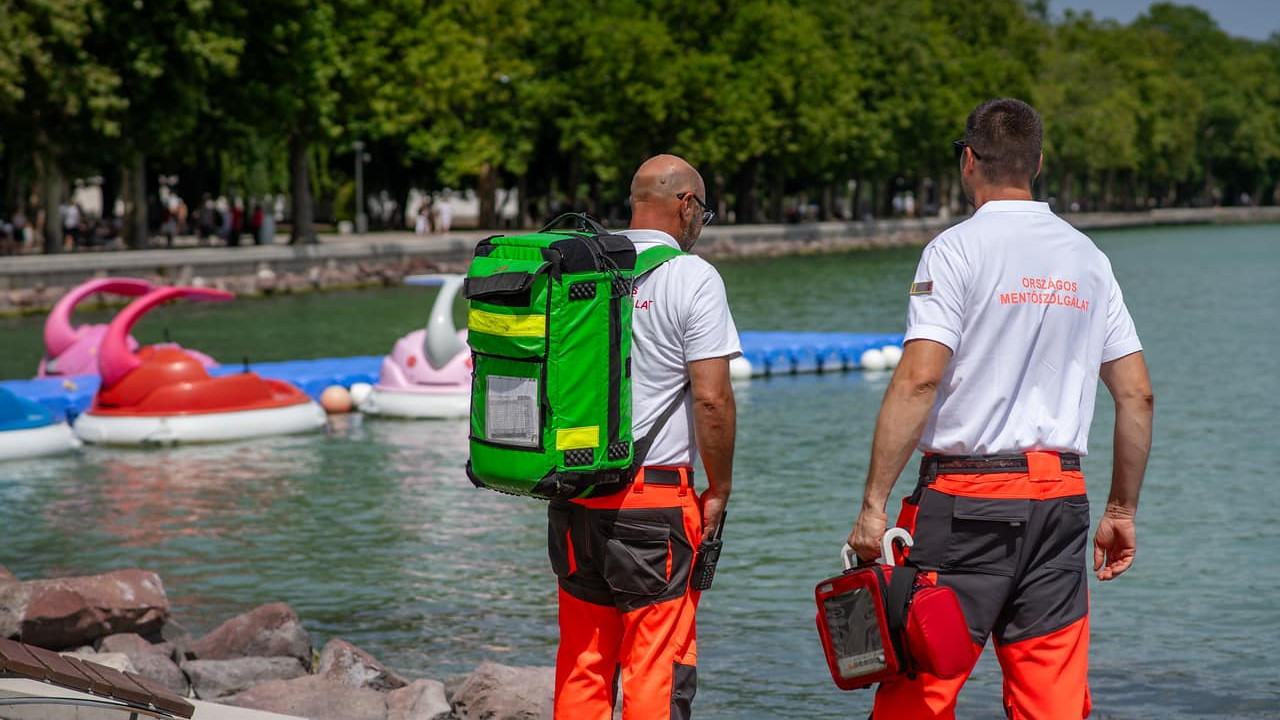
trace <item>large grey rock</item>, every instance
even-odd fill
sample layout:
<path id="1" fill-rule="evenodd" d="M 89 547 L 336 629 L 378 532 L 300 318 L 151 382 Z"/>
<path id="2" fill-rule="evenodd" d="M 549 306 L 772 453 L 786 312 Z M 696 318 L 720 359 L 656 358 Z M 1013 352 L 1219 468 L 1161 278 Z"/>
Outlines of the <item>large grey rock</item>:
<path id="1" fill-rule="evenodd" d="M 301 624 L 295 612 L 286 603 L 272 603 L 257 608 L 227 621 L 207 635 L 190 643 L 186 652 L 198 659 L 224 660 L 245 657 L 273 657 L 284 656 L 297 658 L 307 670 L 311 669 L 312 649 L 310 635 Z"/>
<path id="2" fill-rule="evenodd" d="M 179 696 L 186 696 L 189 691 L 189 683 L 187 677 L 179 667 L 170 657 L 159 654 L 143 655 L 131 658 L 137 674 L 155 680 Z"/>
<path id="3" fill-rule="evenodd" d="M 375 690 L 386 691 L 404 687 L 408 684 L 407 680 L 388 669 L 371 655 L 348 642 L 340 639 L 331 639 L 320 652 L 317 674 L 326 678 L 355 687 L 363 687 Z"/>
<path id="4" fill-rule="evenodd" d="M 298 679 L 269 681 L 230 697 L 218 701 L 223 704 L 303 717 L 313 720 L 387 720 L 387 695 L 370 689 L 353 687 L 318 676 L 307 676 Z"/>
<path id="5" fill-rule="evenodd" d="M 102 636 L 123 632 L 149 634 L 157 631 L 169 614 L 170 605 L 159 577 L 154 573 L 137 569 L 127 569 L 94 576 L 23 582 L 29 592 L 20 626 L 21 641 L 52 649 L 62 649 L 91 643 Z"/>
<path id="6" fill-rule="evenodd" d="M 146 639 L 159 644 L 163 644 L 171 648 L 171 658 L 177 662 L 188 659 L 188 650 L 194 639 L 189 631 L 171 617 L 163 623 L 158 632 Z"/>
<path id="7" fill-rule="evenodd" d="M 464 720 L 539 720 L 552 718 L 554 691 L 554 668 L 518 668 L 485 661 L 478 667 L 452 697 L 455 714 Z"/>
<path id="8" fill-rule="evenodd" d="M 192 690 L 196 697 L 203 699 L 216 699 L 236 694 L 268 681 L 293 679 L 306 676 L 307 672 L 295 657 L 246 657 L 226 660 L 193 660 L 183 663 L 182 669 L 190 679 Z"/>
<path id="9" fill-rule="evenodd" d="M 143 655 L 161 655 L 167 657 L 172 657 L 172 647 L 166 643 L 153 643 L 137 633 L 119 633 L 104 637 L 98 643 L 96 647 L 99 652 L 113 652 L 124 653 L 132 658 Z"/>
<path id="10" fill-rule="evenodd" d="M 445 696 L 444 684 L 436 680 L 420 679 L 404 687 L 390 692 L 387 697 L 388 714 L 386 720 L 446 720 L 452 716 L 452 708 Z"/>
<path id="11" fill-rule="evenodd" d="M 102 639 L 98 647 L 100 652 L 122 653 L 129 657 L 138 674 L 155 680 L 179 695 L 184 696 L 188 693 L 189 684 L 185 675 L 173 660 L 173 647 L 167 643 L 154 644 L 139 635 L 130 633 L 109 636 Z"/>

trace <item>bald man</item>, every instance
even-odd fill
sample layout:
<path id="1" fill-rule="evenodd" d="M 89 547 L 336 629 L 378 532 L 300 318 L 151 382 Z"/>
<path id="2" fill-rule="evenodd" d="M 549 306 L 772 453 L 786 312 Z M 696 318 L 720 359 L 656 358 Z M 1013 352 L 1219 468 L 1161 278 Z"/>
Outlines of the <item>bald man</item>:
<path id="1" fill-rule="evenodd" d="M 695 614 L 700 592 L 689 587 L 697 546 L 719 526 L 730 491 L 735 430 L 735 403 L 729 379 L 729 360 L 742 353 L 722 281 L 714 267 L 693 254 L 680 254 L 638 278 L 633 289 L 632 389 L 634 437 L 653 440 L 632 483 L 613 495 L 552 502 L 549 508 L 549 555 L 559 580 L 559 624 L 561 636 L 556 665 L 555 717 L 564 720 L 609 720 L 614 716 L 615 690 L 621 684 L 624 720 L 688 719 L 696 686 Z M 713 215 L 707 208 L 703 178 L 685 160 L 664 154 L 644 162 L 631 184 L 632 223 L 623 234 L 634 243 L 638 254 L 662 246 L 689 252 Z M 700 454 L 707 477 L 707 489 L 697 492 L 692 469 Z"/>

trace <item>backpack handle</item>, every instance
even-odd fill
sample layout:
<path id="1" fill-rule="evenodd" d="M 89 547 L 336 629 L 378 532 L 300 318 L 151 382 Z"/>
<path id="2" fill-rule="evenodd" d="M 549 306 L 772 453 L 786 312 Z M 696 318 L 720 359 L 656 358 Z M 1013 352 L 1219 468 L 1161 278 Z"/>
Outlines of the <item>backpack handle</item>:
<path id="1" fill-rule="evenodd" d="M 608 234 L 608 232 L 597 220 L 586 213 L 564 213 L 546 224 L 539 232 L 546 232 L 561 224 L 567 219 L 571 218 L 575 220 L 575 230 L 597 234 Z"/>

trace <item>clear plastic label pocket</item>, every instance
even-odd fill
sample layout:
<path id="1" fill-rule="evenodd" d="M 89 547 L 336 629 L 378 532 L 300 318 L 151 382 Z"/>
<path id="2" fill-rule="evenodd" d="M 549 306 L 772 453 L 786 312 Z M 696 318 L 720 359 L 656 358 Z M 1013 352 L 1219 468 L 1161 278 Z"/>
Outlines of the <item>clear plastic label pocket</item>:
<path id="1" fill-rule="evenodd" d="M 487 378 L 485 401 L 485 439 L 494 443 L 524 447 L 538 447 L 542 444 L 539 420 L 539 379 L 535 378 L 491 375 Z"/>

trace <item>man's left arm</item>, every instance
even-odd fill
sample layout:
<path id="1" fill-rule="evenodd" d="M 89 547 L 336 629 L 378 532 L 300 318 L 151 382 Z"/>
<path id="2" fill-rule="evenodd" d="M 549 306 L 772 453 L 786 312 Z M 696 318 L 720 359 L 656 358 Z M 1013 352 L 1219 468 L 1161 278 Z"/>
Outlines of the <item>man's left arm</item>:
<path id="1" fill-rule="evenodd" d="M 1105 581 L 1113 579 L 1130 568 L 1136 555 L 1136 514 L 1152 440 L 1154 398 L 1143 352 L 1136 352 L 1101 365 L 1100 376 L 1115 402 L 1115 420 L 1112 482 L 1107 504 L 1095 534 L 1094 567 L 1099 579 Z"/>
<path id="2" fill-rule="evenodd" d="M 900 362 L 889 383 L 877 419 L 868 473 L 860 512 L 847 542 L 861 559 L 872 559 L 880 556 L 880 542 L 887 528 L 886 504 L 894 484 L 917 446 L 935 401 L 937 389 L 952 354 L 951 348 L 938 342 L 922 339 L 906 342 Z"/>
<path id="3" fill-rule="evenodd" d="M 702 498 L 702 506 L 704 533 L 710 535 L 719 524 L 732 488 L 732 469 L 736 430 L 736 406 L 729 373 L 729 357 L 719 357 L 688 362 L 693 404 L 694 434 L 709 486 Z"/>

